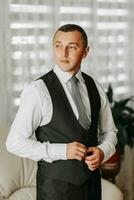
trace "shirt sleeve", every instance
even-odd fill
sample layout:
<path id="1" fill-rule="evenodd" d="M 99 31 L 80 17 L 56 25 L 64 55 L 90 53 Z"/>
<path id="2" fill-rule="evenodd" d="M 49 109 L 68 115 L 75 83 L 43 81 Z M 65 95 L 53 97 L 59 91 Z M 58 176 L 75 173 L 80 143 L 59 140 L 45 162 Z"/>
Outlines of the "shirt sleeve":
<path id="1" fill-rule="evenodd" d="M 66 144 L 51 144 L 49 141 L 47 142 L 42 143 L 38 141 L 33 137 L 32 136 L 36 129 L 40 124 L 42 119 L 41 106 L 41 101 L 36 88 L 32 85 L 29 86 L 23 91 L 21 97 L 21 103 L 9 133 L 6 142 L 6 146 L 8 151 L 22 157 L 24 157 L 37 161 L 42 160 L 42 159 L 50 163 L 56 160 L 62 159 L 66 159 Z"/>
<path id="2" fill-rule="evenodd" d="M 103 162 L 104 162 L 110 158 L 115 152 L 115 147 L 117 143 L 117 130 L 115 126 L 111 110 L 110 104 L 107 97 L 105 92 L 99 84 L 97 82 L 97 87 L 98 87 L 101 99 L 101 106 L 99 118 L 98 129 L 98 139 L 99 143 L 98 147 L 102 150 L 103 150 L 104 154 L 104 158 Z"/>

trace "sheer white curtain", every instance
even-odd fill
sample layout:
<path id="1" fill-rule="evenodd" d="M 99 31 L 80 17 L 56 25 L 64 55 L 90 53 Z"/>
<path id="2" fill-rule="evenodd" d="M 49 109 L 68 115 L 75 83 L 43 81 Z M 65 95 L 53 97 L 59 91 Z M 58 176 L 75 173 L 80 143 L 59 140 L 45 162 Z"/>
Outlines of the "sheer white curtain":
<path id="1" fill-rule="evenodd" d="M 18 1 L 12 0 L 8 0 L 9 14 L 9 20 L 8 20 L 10 32 L 10 40 L 9 40 L 11 52 L 8 58 L 10 63 L 10 71 L 8 93 L 8 97 L 11 97 L 8 100 L 8 104 L 13 106 L 9 106 L 10 110 L 9 123 L 13 118 L 15 113 L 18 106 L 20 102 L 20 93 L 25 86 L 32 80 L 38 77 L 42 74 L 47 72 L 52 65 L 51 50 L 50 45 L 51 47 L 51 40 L 50 36 L 52 36 L 54 25 L 54 11 L 53 1 L 46 0 L 44 1 L 38 0 Z"/>
<path id="2" fill-rule="evenodd" d="M 9 35 L 8 20 L 8 8 L 7 1 L 0 1 L 0 127 L 4 125 L 5 127 L 6 125 L 8 120 L 7 119 L 8 108 L 9 108 L 7 101 L 7 96 L 8 78 L 8 59 L 7 59 L 9 56 L 9 45 L 8 40 Z M 7 13 L 6 15 L 4 14 Z"/>
<path id="3" fill-rule="evenodd" d="M 105 88 L 107 88 L 109 83 L 111 83 L 114 89 L 115 98 L 121 98 L 130 94 L 134 94 L 132 86 L 133 86 L 132 65 L 133 65 L 132 46 L 134 40 L 132 36 L 133 30 L 132 31 L 133 16 L 132 7 L 134 3 L 127 0 L 70 0 L 20 0 L 1 0 L 1 23 L 2 27 L 1 38 L 2 43 L 1 50 L 2 54 L 1 63 L 1 81 L 6 83 L 1 86 L 3 93 L 2 100 L 5 104 L 7 100 L 8 107 L 8 114 L 5 123 L 11 123 L 13 119 L 20 102 L 20 94 L 23 88 L 32 80 L 47 72 L 53 65 L 51 42 L 54 31 L 61 25 L 67 23 L 76 23 L 82 26 L 86 31 L 88 35 L 90 48 L 90 53 L 87 60 L 83 64 L 83 70 L 92 75 L 100 81 Z M 5 109 L 5 105 L 1 107 Z M 5 111 L 2 113 L 7 113 L 7 110 Z"/>
<path id="4" fill-rule="evenodd" d="M 83 64 L 83 70 L 92 75 L 107 89 L 109 83 L 111 83 L 114 89 L 115 98 L 118 99 L 125 97 L 129 95 L 134 95 L 134 58 L 133 54 L 134 50 L 134 1 L 132 0 L 0 0 L 0 97 L 0 126 L 9 126 L 11 123 L 14 117 L 20 102 L 20 94 L 23 89 L 29 82 L 43 74 L 48 72 L 53 66 L 52 51 L 52 37 L 55 30 L 61 25 L 67 23 L 76 23 L 82 26 L 86 31 L 88 35 L 90 48 L 90 54 L 87 59 Z"/>

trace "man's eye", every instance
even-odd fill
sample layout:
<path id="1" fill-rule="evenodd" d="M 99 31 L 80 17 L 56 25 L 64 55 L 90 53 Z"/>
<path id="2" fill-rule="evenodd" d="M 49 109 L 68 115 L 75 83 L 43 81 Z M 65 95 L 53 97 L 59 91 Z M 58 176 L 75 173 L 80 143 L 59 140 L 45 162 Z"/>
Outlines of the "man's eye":
<path id="1" fill-rule="evenodd" d="M 55 45 L 56 48 L 61 48 L 61 45 Z"/>
<path id="2" fill-rule="evenodd" d="M 70 46 L 70 49 L 72 49 L 76 50 L 78 48 L 75 46 Z"/>

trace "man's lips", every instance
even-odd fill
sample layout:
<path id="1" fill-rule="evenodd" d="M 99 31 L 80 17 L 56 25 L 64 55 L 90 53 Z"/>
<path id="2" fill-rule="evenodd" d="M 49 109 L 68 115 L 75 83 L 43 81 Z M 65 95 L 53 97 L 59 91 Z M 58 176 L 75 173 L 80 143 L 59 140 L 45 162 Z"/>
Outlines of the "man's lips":
<path id="1" fill-rule="evenodd" d="M 69 63 L 69 60 L 60 60 L 60 62 L 65 63 Z"/>

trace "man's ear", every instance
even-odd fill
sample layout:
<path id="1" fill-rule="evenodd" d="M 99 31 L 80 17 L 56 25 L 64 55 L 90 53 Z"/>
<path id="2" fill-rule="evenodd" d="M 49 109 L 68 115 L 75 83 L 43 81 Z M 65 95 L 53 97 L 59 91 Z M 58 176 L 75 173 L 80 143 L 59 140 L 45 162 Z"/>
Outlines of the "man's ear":
<path id="1" fill-rule="evenodd" d="M 83 55 L 83 59 L 84 57 L 85 59 L 88 54 L 90 49 L 89 45 L 86 49 L 85 47 L 85 51 Z"/>

